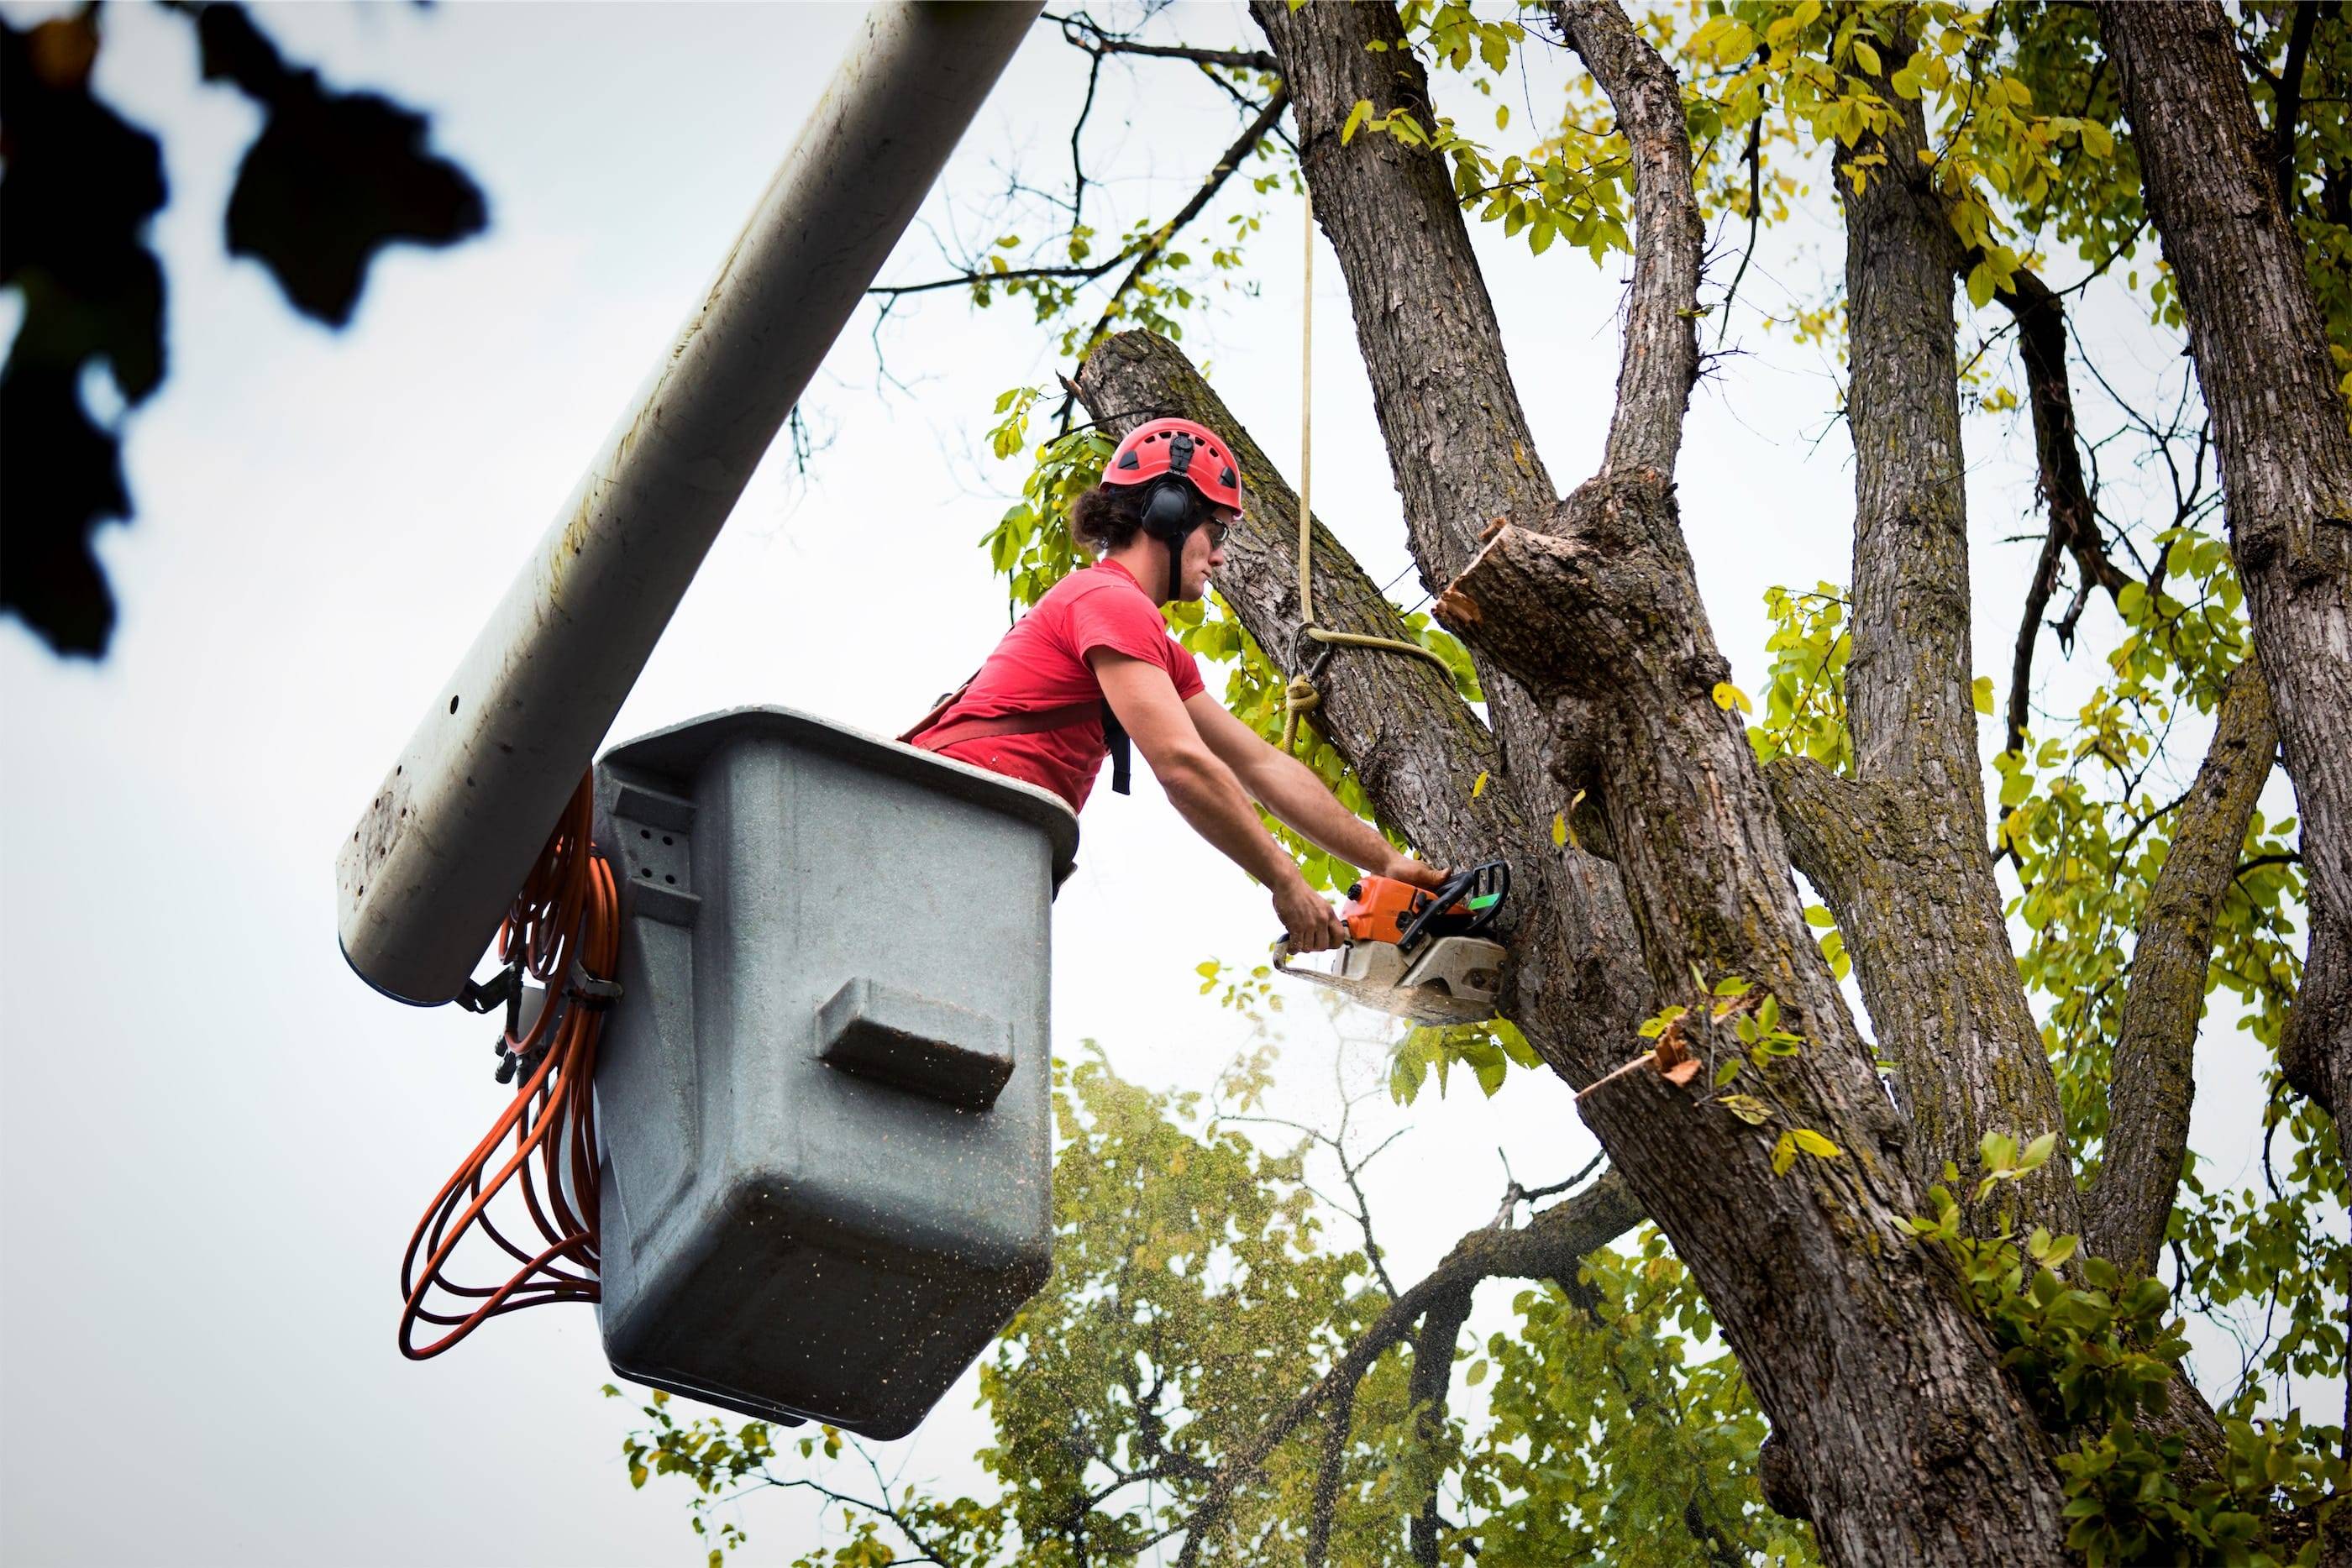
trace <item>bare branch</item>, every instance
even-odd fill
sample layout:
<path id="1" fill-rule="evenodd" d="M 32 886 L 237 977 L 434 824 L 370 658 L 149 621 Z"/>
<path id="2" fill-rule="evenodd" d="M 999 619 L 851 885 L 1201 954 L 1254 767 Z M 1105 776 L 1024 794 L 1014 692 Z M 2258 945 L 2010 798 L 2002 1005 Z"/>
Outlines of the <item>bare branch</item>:
<path id="1" fill-rule="evenodd" d="M 1475 1281 L 1466 1281 L 1432 1303 L 1414 1339 L 1412 1365 L 1407 1395 L 1414 1414 L 1416 1441 L 1423 1454 L 1436 1452 L 1445 1432 L 1448 1396 L 1457 1341 L 1472 1308 Z M 1428 1493 L 1409 1522 L 1409 1542 L 1414 1561 L 1424 1568 L 1439 1568 L 1441 1536 L 1437 1477 L 1433 1475 Z"/>
<path id="2" fill-rule="evenodd" d="M 2275 114 L 2271 132 L 2277 195 L 2283 212 L 2291 222 L 2295 211 L 2294 134 L 2302 105 L 2302 83 L 2314 29 L 2325 5 L 2308 4 L 2296 5 L 2284 69 L 2274 84 Z"/>
<path id="3" fill-rule="evenodd" d="M 1352 1424 L 1355 1393 L 1352 1387 L 1334 1399 L 1325 1419 L 1325 1437 L 1312 1498 L 1309 1535 L 1306 1556 L 1307 1568 L 1325 1568 Z"/>
<path id="4" fill-rule="evenodd" d="M 1279 68 L 1272 54 L 1260 50 L 1213 49 L 1181 46 L 1146 45 L 1108 31 L 1085 15 L 1061 16 L 1046 13 L 1044 19 L 1061 25 L 1066 39 L 1074 46 L 1098 57 L 1113 55 L 1179 59 L 1227 68 L 1275 72 Z"/>
<path id="5" fill-rule="evenodd" d="M 1717 348 L 1721 348 L 1729 329 L 1732 305 L 1755 253 L 1760 226 L 1760 137 L 1765 117 L 1759 113 L 1751 122 L 1744 160 L 1748 169 L 1748 234 L 1740 261 L 1720 306 L 1722 319 L 1719 324 Z"/>
<path id="6" fill-rule="evenodd" d="M 2020 622 L 2007 708 L 2008 750 L 2020 749 L 2027 726 L 2032 664 L 2042 617 L 2057 581 L 2059 550 L 2072 554 L 2085 591 L 2094 585 L 2116 598 L 2131 580 L 2107 555 L 2098 528 L 2095 504 L 2084 478 L 2077 440 L 2066 354 L 2067 330 L 2061 298 L 2031 270 L 2021 268 L 2012 275 L 2012 289 L 1999 296 L 2015 318 L 2026 375 L 2037 455 L 2038 483 L 2049 517 L 2047 539 Z M 2079 594 L 2062 624 L 2062 641 L 2068 643 L 2084 601 Z"/>

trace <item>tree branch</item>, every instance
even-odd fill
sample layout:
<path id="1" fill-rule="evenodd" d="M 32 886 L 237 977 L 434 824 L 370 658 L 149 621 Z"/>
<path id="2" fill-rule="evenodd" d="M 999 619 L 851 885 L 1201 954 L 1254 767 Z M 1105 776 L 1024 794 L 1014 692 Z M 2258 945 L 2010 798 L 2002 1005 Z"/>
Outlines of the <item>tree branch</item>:
<path id="1" fill-rule="evenodd" d="M 1922 104 L 1887 85 L 1908 50 L 1885 40 L 1876 85 L 1888 105 L 1883 128 L 1838 149 L 1834 159 L 1849 235 L 1845 267 L 1853 370 L 1846 406 L 1856 462 L 1852 642 L 1846 687 L 1864 826 L 1858 856 L 1824 886 L 1848 942 L 1881 1052 L 1895 1061 L 1913 1124 L 1912 1166 L 1925 1176 L 1953 1162 L 1971 1180 L 1988 1132 L 2025 1139 L 2064 1127 L 2057 1084 L 2019 977 L 1988 840 L 1972 677 L 1969 558 L 1953 293 L 1963 250 L 1922 153 L 1930 147 Z M 2020 1224 L 2079 1234 L 2078 1197 L 2063 1150 L 2014 1189 Z M 2063 318 L 2049 299 L 2042 323 L 2054 335 L 2063 374 Z M 2071 422 L 2063 426 L 2064 460 L 2073 461 Z"/>
<path id="2" fill-rule="evenodd" d="M 1179 1563 L 1194 1562 L 1207 1529 L 1222 1517 L 1235 1490 L 1295 1429 L 1328 1403 L 1352 1393 L 1380 1356 L 1406 1339 L 1422 1318 L 1457 1291 L 1487 1279 L 1572 1279 L 1583 1257 L 1618 1239 L 1643 1220 L 1642 1209 L 1622 1180 L 1611 1171 L 1584 1192 L 1535 1216 L 1525 1229 L 1500 1231 L 1483 1228 L 1461 1238 L 1432 1273 L 1411 1287 L 1370 1324 L 1316 1384 L 1299 1396 L 1227 1460 L 1184 1525 L 1189 1536 Z"/>
<path id="3" fill-rule="evenodd" d="M 2179 819 L 2136 935 L 2134 957 L 2111 1069 L 2109 1131 L 2103 1166 L 2084 1202 L 2089 1249 L 2133 1276 L 2153 1273 L 2186 1155 L 2192 1096 L 2194 1048 L 2203 1010 L 2215 916 L 2231 887 L 2250 816 L 2273 765 L 2277 735 L 2259 666 L 2249 657 L 2230 676 L 2210 746 Z"/>
<path id="4" fill-rule="evenodd" d="M 1085 15 L 1059 16 L 1048 13 L 1043 18 L 1062 26 L 1066 39 L 1075 47 L 1097 56 L 1119 55 L 1186 60 L 1203 65 L 1266 72 L 1278 71 L 1278 65 L 1272 54 L 1262 50 L 1214 49 L 1181 46 L 1145 45 L 1108 32 Z"/>
<path id="5" fill-rule="evenodd" d="M 1246 157 L 1278 122 L 1290 103 L 1287 86 L 1278 89 L 1248 126 L 1226 150 L 1193 197 L 1137 252 L 1133 266 L 1114 289 L 1095 326 L 1089 330 L 1082 353 L 1089 352 L 1103 337 L 1119 311 L 1122 299 L 1138 284 L 1176 235 L 1204 209 Z"/>
<path id="6" fill-rule="evenodd" d="M 1631 144 L 1636 172 L 1634 208 L 1638 236 L 1615 405 L 1608 436 L 1606 462 L 1611 468 L 1652 469 L 1670 480 L 1681 444 L 1684 416 L 1697 371 L 1696 297 L 1704 230 L 1692 188 L 1689 135 L 1677 79 L 1653 47 L 1641 38 L 1615 0 L 1555 0 L 1553 13 L 1565 37 L 1604 90 Z"/>
<path id="7" fill-rule="evenodd" d="M 1718 350 L 1727 336 L 1731 308 L 1738 288 L 1753 258 L 1760 227 L 1760 137 L 1765 117 L 1760 113 L 1751 121 L 1744 160 L 1748 169 L 1748 235 L 1739 263 L 1719 308 L 1724 313 L 1718 332 Z"/>
<path id="8" fill-rule="evenodd" d="M 2009 750 L 2020 749 L 2027 726 L 2032 663 L 2042 617 L 2057 580 L 2058 553 L 2061 549 L 2074 556 L 2081 580 L 2116 597 L 2131 580 L 2107 555 L 2098 528 L 2096 508 L 2082 467 L 2066 357 L 2066 322 L 2060 297 L 2032 271 L 2021 268 L 2012 275 L 2012 289 L 1999 296 L 2016 321 L 2036 444 L 2038 486 L 2049 515 L 2049 533 L 2020 624 L 2007 708 Z M 2061 637 L 2070 643 L 2074 612 L 2071 612 Z"/>
<path id="9" fill-rule="evenodd" d="M 1415 556 L 1426 583 L 1444 583 L 1468 560 L 1482 526 L 1498 515 L 1547 513 L 1556 498 L 1503 353 L 1498 322 L 1443 160 L 1390 136 L 1367 131 L 1342 145 L 1340 131 L 1358 101 L 1369 101 L 1376 117 L 1402 108 L 1424 125 L 1435 124 L 1427 77 L 1391 4 L 1292 7 L 1284 0 L 1254 0 L 1252 13 L 1270 39 L 1297 103 L 1294 112 L 1317 220 L 1339 257 Z"/>
<path id="10" fill-rule="evenodd" d="M 1447 1422 L 1447 1403 L 1457 1341 L 1471 1311 L 1475 1281 L 1467 1281 L 1433 1301 L 1413 1341 L 1412 1365 L 1408 1385 L 1408 1403 L 1414 1412 L 1415 1441 L 1423 1455 L 1438 1452 Z M 1423 1568 L 1439 1568 L 1441 1539 L 1439 1476 L 1433 1473 L 1428 1492 L 1410 1521 L 1409 1540 L 1413 1560 Z"/>
<path id="11" fill-rule="evenodd" d="M 1325 1568 L 1352 1425 L 1355 1394 L 1352 1387 L 1334 1398 L 1325 1419 L 1325 1436 L 1311 1500 L 1309 1533 L 1306 1554 L 1306 1568 Z"/>
<path id="12" fill-rule="evenodd" d="M 2294 6 L 2287 53 L 2280 78 L 2275 85 L 2272 157 L 2280 207 L 2291 224 L 2295 213 L 2294 133 L 2301 109 L 2302 83 L 2314 29 L 2324 5 L 2305 4 Z"/>
<path id="13" fill-rule="evenodd" d="M 2235 54 L 2235 27 L 2219 4 L 2118 5 L 2099 5 L 2102 38 L 2116 65 L 2151 216 L 2177 283 L 2200 389 L 2211 417 L 2232 553 L 2300 814 L 2311 936 L 2305 982 L 2352 973 L 2343 945 L 2352 937 L 2352 442 L 2303 244 L 2276 195 L 2276 169 L 2263 167 L 2266 144 Z M 2337 999 L 2290 1024 L 2298 1074 L 2326 1090 L 2321 1103 L 2340 1109 L 2352 1098 L 2352 1009 Z"/>

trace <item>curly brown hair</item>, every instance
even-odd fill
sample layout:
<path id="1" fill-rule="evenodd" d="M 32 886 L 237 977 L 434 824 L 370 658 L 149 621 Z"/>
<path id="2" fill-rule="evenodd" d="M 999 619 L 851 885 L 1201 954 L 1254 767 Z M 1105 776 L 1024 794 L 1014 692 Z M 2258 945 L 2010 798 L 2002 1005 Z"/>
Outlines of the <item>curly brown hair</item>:
<path id="1" fill-rule="evenodd" d="M 1069 519 L 1072 533 L 1081 544 L 1099 557 L 1126 547 L 1141 528 L 1146 486 L 1098 485 L 1080 495 L 1070 507 Z"/>

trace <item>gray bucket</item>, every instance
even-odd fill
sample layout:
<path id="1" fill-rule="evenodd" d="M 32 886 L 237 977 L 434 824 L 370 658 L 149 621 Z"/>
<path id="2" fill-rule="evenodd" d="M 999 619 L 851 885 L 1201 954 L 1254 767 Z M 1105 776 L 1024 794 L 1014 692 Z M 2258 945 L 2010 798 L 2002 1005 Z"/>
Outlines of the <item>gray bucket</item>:
<path id="1" fill-rule="evenodd" d="M 623 994 L 604 1029 L 595 1082 L 602 1149 L 602 1329 L 607 1358 L 623 1376 L 764 1418 L 817 1418 L 878 1439 L 907 1434 L 1047 1276 L 1051 1259 L 1049 904 L 1075 861 L 1076 818 L 1048 792 L 782 708 L 746 708 L 702 717 L 615 747 L 596 767 L 596 834 L 621 884 Z"/>

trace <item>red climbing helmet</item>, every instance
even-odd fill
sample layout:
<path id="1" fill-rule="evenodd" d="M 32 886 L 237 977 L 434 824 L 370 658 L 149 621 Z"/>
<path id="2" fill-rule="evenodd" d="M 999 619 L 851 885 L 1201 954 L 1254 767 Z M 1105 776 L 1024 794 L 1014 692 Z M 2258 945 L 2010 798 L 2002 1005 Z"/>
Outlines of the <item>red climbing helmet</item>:
<path id="1" fill-rule="evenodd" d="M 1119 443 L 1103 476 L 1103 484 L 1119 487 L 1146 485 L 1166 474 L 1185 479 L 1210 505 L 1239 513 L 1243 507 L 1237 465 L 1226 444 L 1200 423 L 1179 418 L 1160 418 L 1139 425 Z"/>

